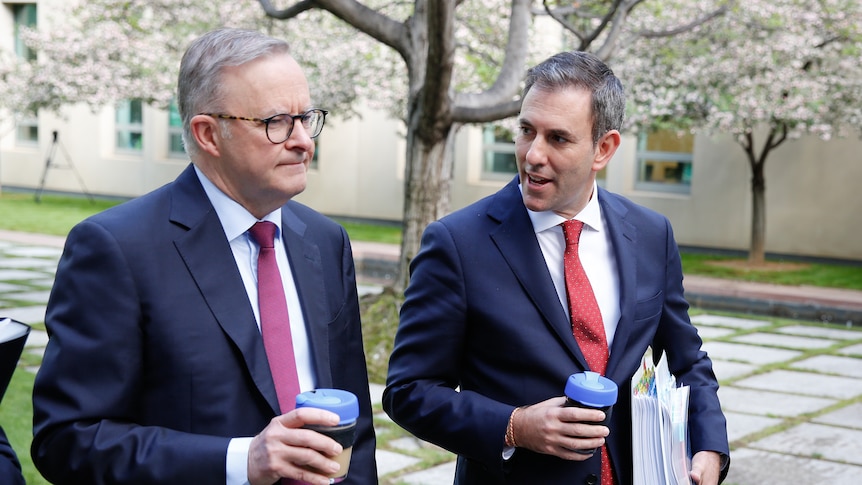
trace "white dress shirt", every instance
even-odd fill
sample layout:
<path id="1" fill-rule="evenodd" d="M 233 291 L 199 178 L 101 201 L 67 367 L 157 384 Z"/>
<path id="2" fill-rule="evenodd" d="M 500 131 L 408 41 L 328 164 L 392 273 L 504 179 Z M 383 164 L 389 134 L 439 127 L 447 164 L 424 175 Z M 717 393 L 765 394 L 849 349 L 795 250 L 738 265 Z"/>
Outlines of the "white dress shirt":
<path id="1" fill-rule="evenodd" d="M 217 214 L 229 243 L 259 328 L 260 322 L 257 283 L 257 262 L 259 248 L 249 235 L 248 230 L 258 220 L 243 207 L 220 190 L 195 166 L 196 173 Z M 290 319 L 291 333 L 300 388 L 302 392 L 314 389 L 316 385 L 312 357 L 303 314 L 284 244 L 274 244 L 276 259 L 282 279 Z M 248 452 L 252 437 L 236 437 L 231 440 L 228 448 L 226 465 L 227 477 L 226 485 L 248 484 L 247 474 Z M 277 226 L 275 241 L 281 241 L 281 207 L 262 219 L 273 223 Z"/>
<path id="2" fill-rule="evenodd" d="M 619 281 L 616 259 L 598 199 L 597 187 L 594 182 L 593 194 L 586 207 L 573 218 L 584 223 L 580 238 L 578 255 L 595 295 L 602 317 L 610 356 L 610 350 L 620 316 Z M 561 304 L 567 316 L 569 316 L 568 300 L 566 291 L 563 258 L 565 247 L 565 241 L 561 224 L 566 220 L 552 211 L 535 212 L 527 209 L 538 241 Z"/>

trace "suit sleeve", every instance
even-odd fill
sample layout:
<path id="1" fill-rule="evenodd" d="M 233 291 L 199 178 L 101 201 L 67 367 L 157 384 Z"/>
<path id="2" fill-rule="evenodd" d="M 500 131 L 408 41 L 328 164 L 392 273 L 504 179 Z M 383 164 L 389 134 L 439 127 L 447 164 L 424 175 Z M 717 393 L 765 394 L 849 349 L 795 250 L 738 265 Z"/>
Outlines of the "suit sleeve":
<path id="1" fill-rule="evenodd" d="M 384 409 L 397 423 L 416 435 L 463 456 L 483 462 L 492 468 L 500 465 L 506 426 L 514 406 L 499 402 L 472 391 L 455 390 L 460 384 L 468 322 L 464 267 L 452 238 L 443 224 L 434 221 L 425 229 L 420 250 L 411 264 L 411 279 L 400 314 L 400 323 L 389 365 L 387 384 L 383 399 Z"/>
<path id="2" fill-rule="evenodd" d="M 690 386 L 689 424 L 690 446 L 692 454 L 704 450 L 715 451 L 729 457 L 726 423 L 717 394 L 718 383 L 712 368 L 712 362 L 702 348 L 702 341 L 690 320 L 688 313 L 689 306 L 684 297 L 682 266 L 677 245 L 674 240 L 670 224 L 666 221 L 666 288 L 661 320 L 655 337 L 654 348 L 662 350 L 667 354 L 670 371 L 676 376 L 678 383 Z"/>
<path id="3" fill-rule="evenodd" d="M 24 485 L 25 481 L 22 475 L 21 467 L 16 454 L 12 448 L 2 428 L 0 428 L 0 482 L 11 485 Z"/>
<path id="4" fill-rule="evenodd" d="M 146 327 L 134 279 L 124 254 L 111 234 L 98 224 L 84 221 L 70 233 L 59 265 L 45 318 L 50 339 L 34 388 L 34 436 L 31 452 L 36 466 L 49 481 L 56 484 L 143 483 L 224 483 L 227 438 L 201 435 L 141 424 L 140 410 L 147 385 L 144 369 L 148 362 L 144 342 Z M 173 403 L 164 401 L 168 410 Z"/>

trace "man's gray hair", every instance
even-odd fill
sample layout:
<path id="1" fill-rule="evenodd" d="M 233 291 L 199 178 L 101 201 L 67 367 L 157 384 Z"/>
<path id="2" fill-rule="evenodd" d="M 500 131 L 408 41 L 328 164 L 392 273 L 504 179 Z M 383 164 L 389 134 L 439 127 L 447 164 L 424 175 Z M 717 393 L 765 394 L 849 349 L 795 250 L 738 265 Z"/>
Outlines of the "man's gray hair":
<path id="1" fill-rule="evenodd" d="M 191 133 L 190 118 L 204 112 L 219 112 L 223 110 L 224 94 L 222 90 L 222 76 L 224 68 L 242 65 L 268 56 L 289 53 L 289 46 L 285 41 L 273 38 L 256 31 L 250 30 L 223 28 L 206 33 L 192 42 L 183 56 L 179 70 L 177 102 L 183 128 L 182 138 L 188 154 L 193 155 L 199 148 Z"/>
<path id="2" fill-rule="evenodd" d="M 609 67 L 596 56 L 582 51 L 570 51 L 557 54 L 528 70 L 522 100 L 532 88 L 549 91 L 554 91 L 569 88 L 585 89 L 591 93 L 592 107 L 592 136 L 594 146 L 605 133 L 611 130 L 621 130 L 625 112 L 625 94 L 622 84 Z"/>

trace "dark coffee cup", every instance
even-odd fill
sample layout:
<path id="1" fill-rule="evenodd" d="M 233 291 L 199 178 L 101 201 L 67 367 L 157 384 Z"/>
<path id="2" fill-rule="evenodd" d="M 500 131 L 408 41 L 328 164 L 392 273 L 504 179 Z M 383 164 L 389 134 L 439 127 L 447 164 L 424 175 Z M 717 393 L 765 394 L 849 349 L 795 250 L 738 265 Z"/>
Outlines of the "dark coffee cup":
<path id="1" fill-rule="evenodd" d="M 610 420 L 612 408 L 617 399 L 618 389 L 615 382 L 595 372 L 587 371 L 582 373 L 572 374 L 567 380 L 565 388 L 566 401 L 563 407 L 577 407 L 602 410 L 605 414 L 605 419 L 594 424 L 608 426 Z M 589 449 L 585 450 L 574 450 L 579 453 L 588 455 L 595 453 L 596 449 Z"/>
<path id="2" fill-rule="evenodd" d="M 338 414 L 340 419 L 338 425 L 330 426 L 307 425 L 305 428 L 313 430 L 332 438 L 342 446 L 344 451 L 334 458 L 340 465 L 339 471 L 329 476 L 335 484 L 342 481 L 347 477 L 356 431 L 356 425 L 359 414 L 358 398 L 349 391 L 334 389 L 317 389 L 299 394 L 296 398 L 296 408 L 306 407 L 324 409 Z"/>

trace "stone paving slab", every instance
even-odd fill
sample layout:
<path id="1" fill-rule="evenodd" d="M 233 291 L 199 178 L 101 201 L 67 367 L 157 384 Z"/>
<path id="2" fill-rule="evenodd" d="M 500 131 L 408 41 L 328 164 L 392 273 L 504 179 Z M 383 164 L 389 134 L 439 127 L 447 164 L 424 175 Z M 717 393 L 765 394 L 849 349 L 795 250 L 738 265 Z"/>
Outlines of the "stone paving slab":
<path id="1" fill-rule="evenodd" d="M 54 277 L 49 277 L 42 279 L 34 279 L 27 282 L 35 287 L 42 287 L 49 290 L 52 288 L 54 281 Z"/>
<path id="2" fill-rule="evenodd" d="M 715 339 L 728 336 L 733 334 L 738 331 L 734 329 L 720 327 L 702 326 L 698 326 L 698 333 L 701 338 L 705 340 L 708 339 Z"/>
<path id="3" fill-rule="evenodd" d="M 780 424 L 782 420 L 778 418 L 739 413 L 728 411 L 724 413 L 726 414 L 728 439 L 731 443 L 747 436 L 773 426 Z"/>
<path id="4" fill-rule="evenodd" d="M 0 281 L 26 281 L 34 279 L 41 279 L 45 278 L 45 273 L 43 272 L 15 269 L 4 270 L 6 269 L 0 269 Z"/>
<path id="5" fill-rule="evenodd" d="M 378 470 L 378 476 L 382 476 L 391 473 L 410 467 L 421 461 L 420 459 L 410 456 L 385 450 L 377 449 L 375 454 Z"/>
<path id="6" fill-rule="evenodd" d="M 29 335 L 25 344 L 25 348 L 41 347 L 45 347 L 48 342 L 48 336 L 47 332 L 40 330 L 32 329 Z"/>
<path id="7" fill-rule="evenodd" d="M 778 332 L 797 335 L 805 335 L 815 337 L 850 340 L 862 339 L 862 330 L 854 330 L 850 329 L 846 330 L 831 328 L 832 327 L 809 326 L 798 325 L 800 326 L 794 326 L 782 327 L 775 330 Z"/>
<path id="8" fill-rule="evenodd" d="M 837 400 L 820 397 L 795 395 L 783 393 L 746 389 L 730 386 L 721 386 L 718 393 L 723 410 L 727 410 L 759 415 L 785 417 L 791 417 L 806 413 L 812 413 L 836 404 Z"/>
<path id="9" fill-rule="evenodd" d="M 811 459 L 759 450 L 747 449 L 739 449 L 731 452 L 731 466 L 724 485 L 812 485 L 817 484 L 840 485 L 859 485 L 862 474 L 862 467 L 820 460 Z"/>
<path id="10" fill-rule="evenodd" d="M 849 346 L 839 350 L 838 352 L 845 355 L 855 355 L 862 356 L 862 344 L 858 344 Z"/>
<path id="11" fill-rule="evenodd" d="M 713 370 L 719 382 L 734 378 L 743 376 L 756 370 L 758 367 L 754 365 L 750 364 L 720 360 L 713 360 Z"/>
<path id="12" fill-rule="evenodd" d="M 0 293 L 4 293 L 16 291 L 19 291 L 25 287 L 21 285 L 12 283 L 0 282 Z"/>
<path id="13" fill-rule="evenodd" d="M 44 323 L 46 308 L 43 304 L 39 306 L 34 306 L 0 309 L 0 315 L 14 319 L 27 324 Z"/>
<path id="14" fill-rule="evenodd" d="M 862 403 L 855 403 L 815 418 L 812 421 L 819 423 L 851 427 L 862 431 Z"/>
<path id="15" fill-rule="evenodd" d="M 456 466 L 456 462 L 452 461 L 421 471 L 407 474 L 399 478 L 399 482 L 411 485 L 439 485 L 453 483 Z"/>
<path id="16" fill-rule="evenodd" d="M 53 272 L 57 265 L 57 261 L 40 258 L 5 258 L 2 263 L 3 267 L 9 269 L 30 269 L 47 270 Z"/>
<path id="17" fill-rule="evenodd" d="M 6 247 L 10 248 L 2 251 L 7 255 L 22 257 L 34 257 L 59 259 L 62 254 L 62 249 L 42 246 L 24 245 L 15 245 L 9 244 Z"/>
<path id="18" fill-rule="evenodd" d="M 745 319 L 734 317 L 704 314 L 693 316 L 689 319 L 698 326 L 703 325 L 708 325 L 728 327 L 739 329 L 750 329 L 770 325 L 771 322 L 762 320 L 750 319 Z"/>
<path id="19" fill-rule="evenodd" d="M 862 430 L 851 429 L 833 426 L 810 423 L 803 423 L 784 431 L 769 436 L 748 445 L 752 448 L 836 461 L 862 466 Z M 861 474 L 856 478 L 862 478 Z"/>
<path id="20" fill-rule="evenodd" d="M 766 348 L 745 344 L 722 342 L 704 342 L 703 348 L 713 360 L 725 360 L 750 363 L 760 365 L 768 364 L 786 361 L 799 356 L 802 352 L 784 349 Z"/>
<path id="21" fill-rule="evenodd" d="M 41 291 L 32 291 L 17 293 L 8 293 L 4 296 L 8 299 L 24 301 L 34 303 L 47 303 L 48 299 L 50 295 L 50 290 L 45 290 Z"/>
<path id="22" fill-rule="evenodd" d="M 778 370 L 743 379 L 734 383 L 735 386 L 774 391 L 821 397 L 830 397 L 838 399 L 847 399 L 862 395 L 862 380 L 845 377 L 830 376 L 804 372 L 798 372 L 782 370 Z"/>
<path id="23" fill-rule="evenodd" d="M 764 345 L 804 350 L 813 349 L 827 348 L 837 343 L 837 341 L 811 337 L 787 335 L 771 333 L 755 333 L 733 338 L 732 340 L 736 342 L 760 345 Z"/>
<path id="24" fill-rule="evenodd" d="M 843 357 L 828 355 L 822 355 L 813 357 L 793 363 L 791 367 L 802 370 L 807 370 L 831 374 L 835 374 L 862 379 L 862 359 L 850 357 Z"/>

